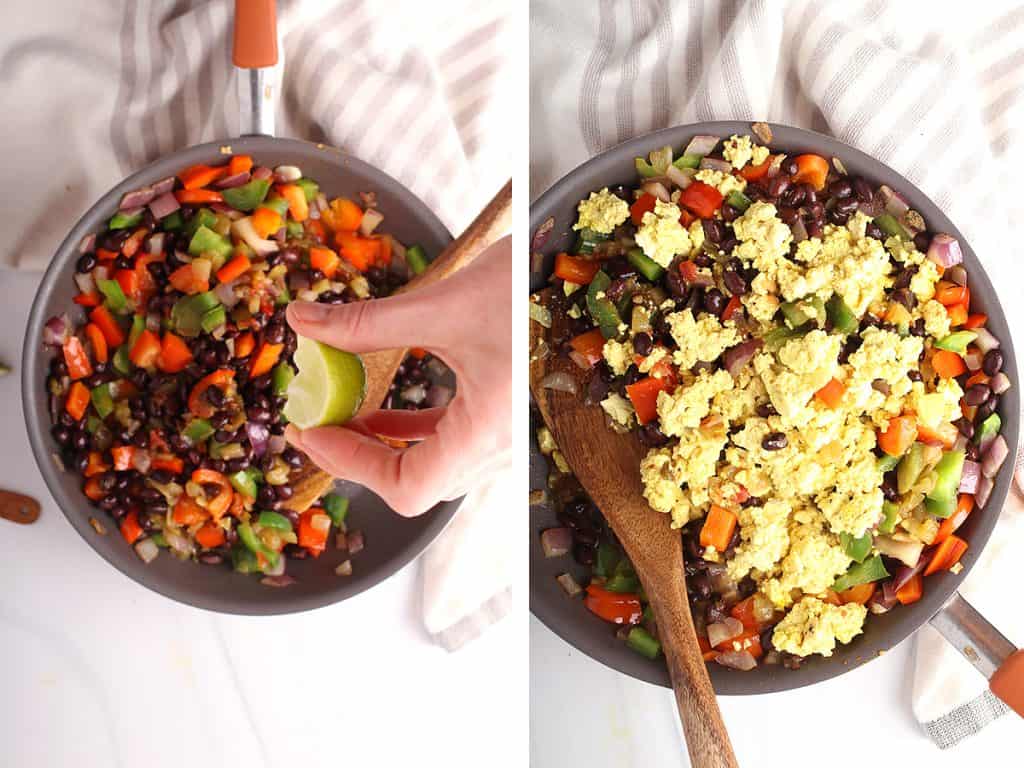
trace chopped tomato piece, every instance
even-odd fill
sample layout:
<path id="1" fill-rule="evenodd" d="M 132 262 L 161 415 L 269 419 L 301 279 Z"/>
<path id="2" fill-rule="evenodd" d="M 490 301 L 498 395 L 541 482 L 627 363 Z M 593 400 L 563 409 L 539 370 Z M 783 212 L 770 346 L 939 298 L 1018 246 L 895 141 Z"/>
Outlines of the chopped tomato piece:
<path id="1" fill-rule="evenodd" d="M 738 172 L 745 180 L 749 182 L 762 180 L 767 175 L 773 160 L 772 156 L 768 156 L 761 164 L 755 165 L 749 163 Z"/>
<path id="2" fill-rule="evenodd" d="M 214 523 L 210 522 L 205 524 L 196 531 L 195 536 L 196 541 L 203 549 L 213 549 L 225 544 L 226 537 L 223 529 Z"/>

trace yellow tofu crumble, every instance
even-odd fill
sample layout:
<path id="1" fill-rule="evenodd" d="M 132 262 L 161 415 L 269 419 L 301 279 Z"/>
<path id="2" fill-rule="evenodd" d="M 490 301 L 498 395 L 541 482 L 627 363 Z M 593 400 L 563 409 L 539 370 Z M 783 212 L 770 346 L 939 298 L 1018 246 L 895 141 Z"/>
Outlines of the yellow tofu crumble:
<path id="1" fill-rule="evenodd" d="M 629 205 L 623 200 L 605 188 L 597 192 L 593 192 L 587 199 L 580 202 L 578 206 L 578 222 L 574 225 L 573 230 L 589 229 L 600 234 L 611 234 L 615 228 L 626 221 L 630 215 Z"/>

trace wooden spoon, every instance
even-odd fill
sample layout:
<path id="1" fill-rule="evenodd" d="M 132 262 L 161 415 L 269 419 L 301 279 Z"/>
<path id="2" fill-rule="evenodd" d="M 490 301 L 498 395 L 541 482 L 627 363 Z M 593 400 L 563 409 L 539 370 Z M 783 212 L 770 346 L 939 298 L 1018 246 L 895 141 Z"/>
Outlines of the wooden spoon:
<path id="1" fill-rule="evenodd" d="M 451 242 L 423 273 L 416 276 L 395 292 L 402 293 L 430 285 L 448 277 L 471 262 L 485 249 L 510 230 L 512 189 L 510 179 L 460 236 Z M 371 352 L 361 356 L 366 371 L 367 389 L 363 404 L 357 415 L 362 415 L 378 409 L 385 399 L 398 368 L 407 353 L 407 348 Z M 332 488 L 334 478 L 308 462 L 292 479 L 293 495 L 285 505 L 289 509 L 301 513 Z"/>
<path id="2" fill-rule="evenodd" d="M 603 513 L 634 566 L 653 608 L 692 764 L 698 768 L 725 768 L 737 765 L 698 644 L 687 599 L 680 532 L 670 529 L 668 516 L 651 509 L 643 496 L 639 467 L 645 451 L 634 433 L 617 434 L 607 426 L 603 409 L 598 405 L 586 405 L 578 395 L 541 387 L 542 380 L 551 373 L 561 371 L 573 376 L 583 390 L 579 368 L 559 354 L 551 337 L 564 338 L 560 326 L 564 318 L 554 318 L 552 330 L 530 321 L 530 388 L 544 420 L 578 480 Z M 546 356 L 533 354 L 542 338 L 550 351 Z M 551 289 L 545 289 L 540 295 L 545 304 Z"/>

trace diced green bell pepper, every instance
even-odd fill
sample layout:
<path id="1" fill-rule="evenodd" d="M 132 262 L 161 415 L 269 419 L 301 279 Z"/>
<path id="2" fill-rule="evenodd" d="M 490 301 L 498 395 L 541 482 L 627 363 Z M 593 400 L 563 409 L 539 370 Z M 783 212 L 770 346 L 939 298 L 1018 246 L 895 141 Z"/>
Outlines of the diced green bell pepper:
<path id="1" fill-rule="evenodd" d="M 317 183 L 311 179 L 305 178 L 301 178 L 294 183 L 301 188 L 304 193 L 308 203 L 312 203 L 316 198 L 319 193 L 319 187 Z"/>
<path id="2" fill-rule="evenodd" d="M 286 233 L 289 238 L 300 238 L 304 233 L 304 228 L 302 223 L 291 219 L 286 222 Z"/>
<path id="3" fill-rule="evenodd" d="M 253 211 L 266 197 L 271 185 L 270 179 L 252 179 L 247 184 L 222 191 L 222 196 L 225 203 L 240 211 L 249 212 Z"/>
<path id="4" fill-rule="evenodd" d="M 258 207 L 266 208 L 274 211 L 282 217 L 286 217 L 289 209 L 287 200 L 282 197 L 275 195 L 264 200 Z"/>
<path id="5" fill-rule="evenodd" d="M 171 310 L 171 321 L 175 330 L 182 335 L 196 337 L 202 328 L 203 317 L 207 312 L 220 304 L 219 300 L 211 290 L 203 293 L 185 297 L 177 301 Z"/>
<path id="6" fill-rule="evenodd" d="M 189 244 L 188 251 L 192 256 L 199 256 L 205 253 L 212 253 L 224 259 L 232 253 L 233 247 L 229 238 L 221 235 L 206 226 L 202 226 L 197 229 Z"/>
<path id="7" fill-rule="evenodd" d="M 97 413 L 101 419 L 105 419 L 114 409 L 114 403 L 110 391 L 109 383 L 103 383 L 93 388 L 90 393 L 91 402 Z"/>
<path id="8" fill-rule="evenodd" d="M 825 307 L 828 319 L 834 329 L 844 334 L 848 334 L 857 330 L 859 323 L 856 317 L 850 308 L 839 294 L 834 294 L 826 303 Z"/>
<path id="9" fill-rule="evenodd" d="M 160 225 L 164 231 L 175 231 L 182 228 L 184 224 L 184 218 L 180 210 L 176 210 L 161 220 Z"/>
<path id="10" fill-rule="evenodd" d="M 349 499 L 338 494 L 332 493 L 323 497 L 322 502 L 322 507 L 331 519 L 333 524 L 339 527 L 343 525 L 347 516 L 349 509 Z"/>
<path id="11" fill-rule="evenodd" d="M 859 537 L 855 537 L 846 532 L 840 532 L 840 540 L 846 554 L 858 563 L 862 563 L 871 551 L 873 542 L 873 538 L 870 532 L 866 532 Z"/>
<path id="12" fill-rule="evenodd" d="M 881 557 L 877 555 L 873 555 L 862 562 L 851 565 L 847 572 L 836 580 L 832 587 L 835 592 L 842 592 L 855 586 L 884 579 L 890 575 L 886 569 Z"/>
<path id="13" fill-rule="evenodd" d="M 280 292 L 275 299 L 275 305 L 280 306 L 287 305 L 291 300 L 291 295 L 287 285 L 283 285 Z"/>
<path id="14" fill-rule="evenodd" d="M 890 534 L 894 531 L 898 516 L 898 509 L 897 505 L 889 501 L 884 501 L 882 506 L 883 514 L 883 519 L 878 525 L 878 531 L 885 534 Z"/>
<path id="15" fill-rule="evenodd" d="M 210 208 L 199 208 L 185 224 L 184 233 L 190 240 L 194 235 L 200 227 L 205 227 L 212 229 L 216 224 L 217 220 L 217 216 Z"/>
<path id="16" fill-rule="evenodd" d="M 195 445 L 207 439 L 213 435 L 215 430 L 208 420 L 200 418 L 193 418 L 182 431 L 182 437 L 189 442 L 190 445 Z"/>
<path id="17" fill-rule="evenodd" d="M 897 469 L 897 491 L 901 494 L 907 493 L 920 477 L 924 464 L 924 444 L 915 442 L 901 459 Z"/>
<path id="18" fill-rule="evenodd" d="M 643 177 L 648 178 L 654 177 L 660 175 L 658 172 L 648 161 L 641 157 L 635 157 L 635 168 L 638 174 Z"/>
<path id="19" fill-rule="evenodd" d="M 133 316 L 127 343 L 129 354 L 131 349 L 145 328 L 146 327 L 145 316 L 141 314 L 137 314 Z"/>
<path id="20" fill-rule="evenodd" d="M 425 271 L 429 263 L 425 252 L 421 245 L 416 244 L 409 247 L 406 251 L 406 261 L 413 273 L 418 275 Z"/>
<path id="21" fill-rule="evenodd" d="M 746 211 L 752 202 L 746 195 L 738 190 L 731 190 L 724 201 L 727 203 L 733 208 L 742 212 Z"/>
<path id="22" fill-rule="evenodd" d="M 258 561 L 255 553 L 239 541 L 233 547 L 231 551 L 232 563 L 234 571 L 245 574 L 250 574 L 260 572 Z"/>
<path id="23" fill-rule="evenodd" d="M 623 593 L 636 593 L 640 588 L 640 583 L 633 567 L 628 558 L 622 557 L 615 567 L 614 571 L 610 577 L 604 585 L 605 589 L 612 592 Z"/>
<path id="24" fill-rule="evenodd" d="M 935 468 L 936 481 L 932 491 L 926 494 L 925 507 L 928 512 L 936 517 L 947 518 L 953 513 L 957 500 L 959 486 L 966 453 L 962 450 L 953 450 L 944 453 Z"/>
<path id="25" fill-rule="evenodd" d="M 618 334 L 618 327 L 622 320 L 614 303 L 604 295 L 604 291 L 611 285 L 611 279 L 603 270 L 597 272 L 588 289 L 587 298 L 587 306 L 592 317 L 598 324 L 605 338 L 612 338 Z"/>
<path id="26" fill-rule="evenodd" d="M 884 213 L 874 218 L 874 222 L 886 235 L 899 237 L 905 240 L 911 240 L 910 236 L 906 229 L 902 226 L 896 218 L 890 214 Z"/>
<path id="27" fill-rule="evenodd" d="M 638 248 L 631 248 L 627 253 L 627 257 L 630 263 L 648 280 L 652 282 L 657 282 L 665 271 L 662 267 L 643 253 L 642 249 Z"/>
<path id="28" fill-rule="evenodd" d="M 272 370 L 271 379 L 272 390 L 275 395 L 285 395 L 290 383 L 295 376 L 295 371 L 287 362 L 281 362 Z"/>
<path id="29" fill-rule="evenodd" d="M 960 355 L 965 355 L 967 346 L 977 338 L 977 333 L 969 330 L 962 330 L 950 334 L 935 342 L 934 346 L 939 349 L 955 352 Z"/>
<path id="30" fill-rule="evenodd" d="M 974 437 L 975 443 L 980 445 L 999 434 L 1001 427 L 1001 417 L 996 413 L 992 413 L 984 420 L 977 430 Z"/>
<path id="31" fill-rule="evenodd" d="M 167 541 L 165 537 L 162 532 L 158 531 L 152 534 L 148 537 L 160 548 L 165 548 L 169 546 Z"/>
<path id="32" fill-rule="evenodd" d="M 621 553 L 615 546 L 603 540 L 598 543 L 593 570 L 594 575 L 604 578 L 610 577 L 613 573 L 621 558 Z"/>
<path id="33" fill-rule="evenodd" d="M 805 335 L 805 331 L 799 329 L 792 329 L 785 327 L 776 327 L 764 334 L 763 339 L 766 348 L 771 351 L 776 351 L 782 347 L 788 341 L 799 338 Z"/>
<path id="34" fill-rule="evenodd" d="M 649 603 L 644 606 L 641 619 L 642 623 L 649 624 L 655 621 L 655 619 L 652 606 Z"/>
<path id="35" fill-rule="evenodd" d="M 267 560 L 271 567 L 276 565 L 280 556 L 277 552 L 265 546 L 249 523 L 243 523 L 238 526 L 238 531 L 239 539 L 252 554 L 262 554 Z"/>
<path id="36" fill-rule="evenodd" d="M 93 413 L 88 413 L 86 417 L 86 430 L 91 435 L 96 433 L 103 424 L 102 420 Z"/>
<path id="37" fill-rule="evenodd" d="M 647 630 L 640 626 L 635 626 L 630 629 L 626 642 L 628 646 L 633 650 L 650 659 L 656 659 L 661 651 L 660 642 L 651 635 Z"/>
<path id="38" fill-rule="evenodd" d="M 702 156 L 695 154 L 684 154 L 673 162 L 674 166 L 680 169 L 688 168 L 695 169 L 699 168 Z"/>
<path id="39" fill-rule="evenodd" d="M 258 493 L 258 488 L 256 474 L 248 469 L 243 469 L 229 476 L 229 481 L 234 488 L 241 494 L 249 497 L 255 499 Z"/>
<path id="40" fill-rule="evenodd" d="M 887 454 L 884 454 L 876 459 L 876 466 L 881 473 L 886 473 L 897 467 L 900 460 L 900 456 L 891 456 Z"/>
<path id="41" fill-rule="evenodd" d="M 126 375 L 131 372 L 131 365 L 129 357 L 129 347 L 126 343 L 116 349 L 112 358 L 113 368 L 120 373 Z"/>
<path id="42" fill-rule="evenodd" d="M 782 302 L 779 306 L 787 327 L 793 329 L 801 327 L 811 319 L 799 306 L 797 302 Z"/>
<path id="43" fill-rule="evenodd" d="M 142 221 L 144 212 L 140 211 L 130 216 L 123 212 L 119 211 L 108 221 L 108 230 L 115 230 L 126 229 L 139 225 Z"/>
<path id="44" fill-rule="evenodd" d="M 293 527 L 289 519 L 282 514 L 272 511 L 261 511 L 256 522 L 262 527 L 269 528 L 288 532 L 293 531 Z"/>
<path id="45" fill-rule="evenodd" d="M 99 278 L 95 280 L 96 286 L 105 298 L 105 302 L 110 311 L 116 314 L 123 314 L 129 310 L 128 300 L 123 291 L 120 285 L 116 280 Z"/>
<path id="46" fill-rule="evenodd" d="M 608 240 L 610 235 L 599 233 L 587 228 L 579 230 L 574 248 L 575 254 L 589 254 L 593 252 L 597 245 Z"/>
<path id="47" fill-rule="evenodd" d="M 201 320 L 201 327 L 204 332 L 209 333 L 220 326 L 225 324 L 227 320 L 226 311 L 224 305 L 218 305 L 205 312 Z"/>

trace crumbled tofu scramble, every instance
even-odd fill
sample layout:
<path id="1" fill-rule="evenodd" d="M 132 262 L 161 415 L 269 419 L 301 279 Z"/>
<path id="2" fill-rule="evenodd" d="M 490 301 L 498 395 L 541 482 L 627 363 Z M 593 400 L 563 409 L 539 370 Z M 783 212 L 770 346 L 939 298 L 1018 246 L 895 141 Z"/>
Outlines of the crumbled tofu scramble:
<path id="1" fill-rule="evenodd" d="M 734 170 L 691 169 L 689 175 L 722 193 L 749 191 L 746 205 L 727 224 L 717 212 L 712 218 L 733 238 L 727 254 L 716 247 L 725 240 L 686 211 L 685 189 L 645 207 L 639 227 L 630 223 L 630 205 L 604 188 L 580 203 L 578 228 L 635 237 L 634 264 L 650 264 L 623 313 L 618 335 L 605 341 L 602 357 L 613 379 L 602 405 L 614 430 L 638 429 L 648 449 L 639 469 L 647 502 L 677 529 L 705 519 L 715 507 L 735 519 L 735 532 L 725 548 L 700 544 L 708 561 L 722 563 L 732 581 L 753 580 L 757 594 L 775 610 L 773 646 L 795 656 L 832 655 L 837 643 L 848 643 L 862 631 L 868 598 L 847 600 L 842 590 L 892 575 L 857 581 L 855 574 L 883 564 L 879 555 L 932 544 L 938 533 L 939 458 L 954 445 L 931 443 L 907 490 L 893 488 L 899 459 L 882 441 L 890 427 L 908 417 L 929 435 L 957 434 L 954 424 L 962 418 L 963 379 L 941 373 L 930 362 L 964 327 L 942 295 L 941 269 L 916 246 L 912 234 L 893 235 L 883 217 L 870 218 L 861 210 L 833 211 L 851 192 L 827 199 L 838 173 L 829 166 L 817 199 L 833 207 L 811 236 L 796 236 L 780 210 L 787 202 L 750 187 L 760 179 L 741 170 L 765 166 L 771 152 L 744 135 L 725 139 L 721 156 Z M 662 383 L 644 403 L 630 385 L 655 375 Z M 682 289 L 668 276 L 674 269 L 684 276 Z M 850 544 L 866 538 L 870 548 L 859 552 Z"/>

